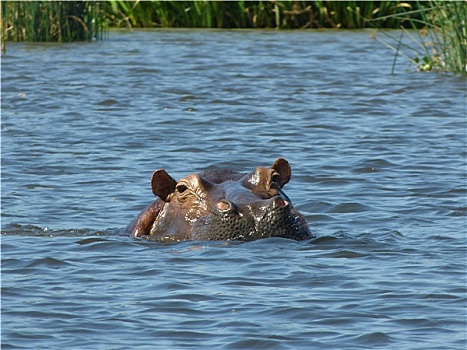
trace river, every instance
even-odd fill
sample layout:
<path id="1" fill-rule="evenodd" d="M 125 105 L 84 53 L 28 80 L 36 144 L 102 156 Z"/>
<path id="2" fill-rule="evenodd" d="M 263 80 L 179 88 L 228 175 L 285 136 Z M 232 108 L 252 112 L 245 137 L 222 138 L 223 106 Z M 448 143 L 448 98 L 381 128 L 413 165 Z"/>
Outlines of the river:
<path id="1" fill-rule="evenodd" d="M 8 43 L 2 62 L 1 168 L 2 246 L 2 349 L 461 349 L 466 347 L 466 217 L 466 80 L 443 74 L 414 72 L 400 57 L 391 75 L 392 53 L 365 31 L 297 31 L 113 30 L 105 42 L 61 44 Z M 248 172 L 260 165 L 270 165 L 277 157 L 285 157 L 292 165 L 292 178 L 285 191 L 318 237 L 303 243 L 276 238 L 247 243 L 223 242 L 187 242 L 167 244 L 134 239 L 121 235 L 121 230 L 153 199 L 149 178 L 155 169 L 164 168 L 175 178 L 212 168 L 231 168 Z"/>

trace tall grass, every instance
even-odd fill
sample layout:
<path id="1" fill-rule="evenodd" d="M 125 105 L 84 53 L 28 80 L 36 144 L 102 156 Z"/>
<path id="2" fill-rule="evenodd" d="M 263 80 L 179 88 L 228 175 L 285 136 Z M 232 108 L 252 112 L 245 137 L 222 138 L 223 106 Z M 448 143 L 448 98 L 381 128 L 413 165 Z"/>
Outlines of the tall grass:
<path id="1" fill-rule="evenodd" d="M 413 28 L 423 28 L 416 31 L 403 30 L 400 36 L 396 37 L 388 32 L 379 32 L 387 39 L 379 41 L 395 52 L 394 63 L 398 55 L 405 57 L 421 71 L 428 71 L 432 70 L 450 72 L 456 74 L 467 75 L 467 3 L 463 1 L 448 1 L 433 0 L 429 1 L 419 1 L 415 10 L 406 13 L 410 16 L 407 20 Z"/>
<path id="2" fill-rule="evenodd" d="M 102 11 L 101 7 L 102 3 L 90 1 L 1 1 L 1 18 L 2 42 L 7 40 L 16 41 L 58 41 L 62 42 L 91 40 L 102 38 L 106 25 L 103 21 Z"/>
<path id="3" fill-rule="evenodd" d="M 184 1 L 127 1 L 112 0 L 110 1 L 2 1 L 0 9 L 1 13 L 2 44 L 7 40 L 16 41 L 70 41 L 100 39 L 108 25 L 118 27 L 189 27 L 212 28 L 280 28 L 284 29 L 301 28 L 361 28 L 367 26 L 366 20 L 383 17 L 387 18 L 377 23 L 382 27 L 398 27 L 401 23 L 400 18 L 388 16 L 399 13 L 404 10 L 397 1 L 278 1 L 269 0 L 249 1 L 208 1 L 204 0 Z"/>
<path id="4" fill-rule="evenodd" d="M 452 2 L 430 1 L 429 11 L 424 13 L 424 19 L 429 25 L 430 42 L 425 44 L 425 57 L 430 57 L 431 64 L 432 68 L 446 70 L 456 73 L 467 74 L 467 3 L 463 1 L 461 2 Z"/>
<path id="5" fill-rule="evenodd" d="M 136 27 L 190 27 L 213 28 L 280 28 L 284 29 L 303 28 L 362 28 L 368 25 L 364 19 L 369 19 L 403 12 L 404 8 L 399 6 L 397 1 L 239 1 L 205 1 L 201 0 L 189 1 L 125 1 L 111 0 L 109 4 L 108 18 L 113 26 Z M 399 27 L 401 24 L 399 18 L 389 18 L 378 23 L 383 27 Z"/>
<path id="6" fill-rule="evenodd" d="M 462 74 L 466 74 L 467 1 L 445 1 L 437 0 L 412 2 L 390 1 L 280 1 L 269 0 L 249 1 L 208 1 L 204 0 L 184 1 L 126 1 L 112 0 L 103 2 L 95 1 L 2 1 L 0 9 L 2 49 L 6 40 L 19 41 L 68 41 L 101 39 L 107 26 L 124 27 L 189 27 L 212 28 L 279 28 L 283 29 L 304 28 L 362 28 L 370 26 L 380 28 L 400 28 L 423 29 L 414 35 L 414 31 L 403 30 L 403 36 L 412 38 L 412 45 L 387 32 L 382 32 L 390 41 L 381 41 L 396 52 L 395 61 L 399 55 L 406 57 L 421 70 L 444 70 Z"/>

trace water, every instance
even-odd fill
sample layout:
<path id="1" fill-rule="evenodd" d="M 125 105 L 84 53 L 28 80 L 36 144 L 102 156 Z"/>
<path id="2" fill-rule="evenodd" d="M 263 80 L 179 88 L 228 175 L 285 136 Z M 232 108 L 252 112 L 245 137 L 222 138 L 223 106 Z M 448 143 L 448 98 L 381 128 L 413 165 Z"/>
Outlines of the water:
<path id="1" fill-rule="evenodd" d="M 2 349 L 189 349 L 466 349 L 466 81 L 458 77 L 414 72 L 401 60 L 391 76 L 392 54 L 365 31 L 207 31 L 166 30 L 112 32 L 107 42 L 66 44 L 8 44 L 2 64 Z M 269 165 L 278 157 L 285 157 L 292 165 L 293 177 L 284 189 L 319 238 L 304 242 L 273 238 L 244 244 L 229 242 L 189 242 L 166 244 L 136 240 L 121 235 L 121 230 L 153 199 L 148 182 L 154 169 L 164 168 L 175 178 L 210 168 L 232 168 L 248 172 L 259 165 Z"/>

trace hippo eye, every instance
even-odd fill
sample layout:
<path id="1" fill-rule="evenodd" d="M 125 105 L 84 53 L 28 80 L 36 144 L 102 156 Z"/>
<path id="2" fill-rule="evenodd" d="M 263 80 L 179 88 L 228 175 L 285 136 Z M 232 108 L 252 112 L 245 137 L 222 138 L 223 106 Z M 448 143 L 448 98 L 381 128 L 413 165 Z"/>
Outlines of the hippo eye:
<path id="1" fill-rule="evenodd" d="M 185 192 L 188 188 L 186 185 L 181 184 L 176 186 L 177 191 L 181 194 Z"/>
<path id="2" fill-rule="evenodd" d="M 183 202 L 189 198 L 192 193 L 188 187 L 189 186 L 187 186 L 183 184 L 179 184 L 176 186 L 176 190 L 178 194 L 178 196 L 177 197 L 179 201 Z"/>
<path id="3" fill-rule="evenodd" d="M 278 183 L 279 183 L 280 178 L 280 174 L 276 172 L 274 172 L 271 177 L 271 180 L 272 182 L 277 184 Z"/>

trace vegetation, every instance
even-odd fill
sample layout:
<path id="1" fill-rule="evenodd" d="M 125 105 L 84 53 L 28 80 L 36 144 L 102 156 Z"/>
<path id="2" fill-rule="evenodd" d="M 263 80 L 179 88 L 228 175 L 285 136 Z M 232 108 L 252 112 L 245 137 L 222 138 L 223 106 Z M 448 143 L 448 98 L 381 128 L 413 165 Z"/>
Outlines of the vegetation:
<path id="1" fill-rule="evenodd" d="M 396 52 L 395 61 L 398 55 L 405 56 L 421 70 L 445 70 L 457 73 L 466 74 L 467 1 L 443 1 L 439 0 L 410 2 L 394 1 L 283 1 L 268 0 L 252 1 L 208 1 L 204 0 L 184 1 L 124 1 L 112 0 L 103 2 L 95 1 L 2 1 L 0 6 L 2 48 L 4 52 L 4 41 L 59 41 L 100 40 L 108 27 L 184 27 L 207 28 L 275 28 L 279 29 L 312 28 L 402 28 L 403 36 L 413 38 L 409 44 L 402 37 L 393 37 L 391 32 L 381 31 L 386 40 L 379 40 Z M 414 32 L 406 29 L 421 29 Z"/>
<path id="2" fill-rule="evenodd" d="M 386 20 L 380 21 L 378 25 L 382 27 L 398 28 L 404 20 L 397 17 L 388 17 L 391 15 L 403 13 L 406 7 L 401 5 L 398 1 L 269 1 L 136 1 L 121 1 L 113 0 L 109 2 L 110 8 L 108 12 L 111 25 L 119 27 L 187 27 L 210 28 L 279 28 L 284 29 L 307 28 L 362 28 L 367 26 L 366 20 L 383 16 L 387 16 Z"/>
<path id="3" fill-rule="evenodd" d="M 113 1 L 1 1 L 1 18 L 2 40 L 13 41 L 71 41 L 100 39 L 106 27 L 186 27 L 209 28 L 279 28 L 283 29 L 304 28 L 361 28 L 367 26 L 366 20 L 384 17 L 386 18 L 378 22 L 378 26 L 386 28 L 397 28 L 406 21 L 401 16 L 391 17 L 405 12 L 407 8 L 397 1 L 235 1 L 208 1 L 204 0 L 186 1 Z"/>
<path id="4" fill-rule="evenodd" d="M 2 43 L 8 40 L 13 41 L 54 41 L 65 42 L 97 39 L 102 37 L 107 24 L 104 19 L 101 7 L 102 3 L 90 1 L 1 1 L 1 17 Z"/>
<path id="5" fill-rule="evenodd" d="M 404 30 L 399 37 L 395 37 L 389 32 L 379 31 L 385 36 L 387 40 L 379 40 L 384 44 L 395 51 L 395 60 L 398 55 L 402 55 L 417 66 L 418 70 L 423 71 L 429 71 L 434 70 L 451 72 L 457 74 L 467 75 L 467 3 L 455 1 L 433 1 L 419 2 L 419 9 L 406 13 L 410 15 L 416 14 L 420 16 L 418 20 L 412 16 L 409 21 L 413 29 L 421 26 L 422 29 L 418 31 L 410 31 Z M 404 34 L 409 40 L 402 41 Z M 398 17 L 392 15 L 389 17 Z"/>

